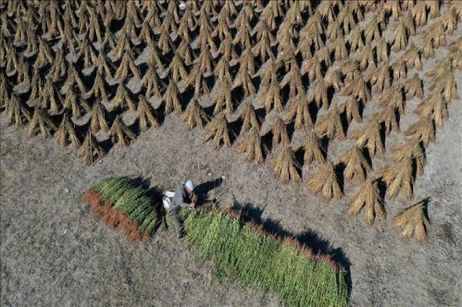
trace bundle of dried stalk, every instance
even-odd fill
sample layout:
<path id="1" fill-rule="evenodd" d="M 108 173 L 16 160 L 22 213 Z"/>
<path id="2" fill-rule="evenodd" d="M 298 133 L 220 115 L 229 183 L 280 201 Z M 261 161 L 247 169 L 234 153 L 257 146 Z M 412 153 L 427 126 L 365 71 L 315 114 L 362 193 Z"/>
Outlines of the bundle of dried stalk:
<path id="1" fill-rule="evenodd" d="M 326 149 L 321 144 L 321 142 L 317 136 L 314 131 L 310 131 L 305 138 L 302 145 L 304 152 L 304 164 L 307 165 L 311 164 L 314 161 L 321 164 L 325 163 Z"/>
<path id="2" fill-rule="evenodd" d="M 107 123 L 107 112 L 105 107 L 101 102 L 97 101 L 96 100 L 91 110 L 90 117 L 90 129 L 95 132 L 100 130 L 101 129 L 106 132 L 109 131 L 109 127 Z"/>
<path id="3" fill-rule="evenodd" d="M 259 129 L 254 127 L 250 129 L 250 130 L 243 140 L 236 146 L 236 152 L 245 154 L 245 159 L 247 162 L 251 162 L 255 161 L 257 163 L 262 163 L 264 160 L 264 154 L 266 153 L 266 149 L 261 140 Z"/>
<path id="4" fill-rule="evenodd" d="M 315 128 L 317 134 L 322 136 L 325 135 L 330 139 L 338 138 L 338 139 L 342 140 L 346 137 L 341 118 L 341 113 L 335 104 L 330 111 L 326 114 L 319 118 L 316 123 Z"/>
<path id="5" fill-rule="evenodd" d="M 274 169 L 273 172 L 274 176 L 280 179 L 283 184 L 289 183 L 289 180 L 293 180 L 295 182 L 300 182 L 301 178 L 299 172 L 301 168 L 300 164 L 296 160 L 294 151 L 290 147 L 286 145 L 270 162 Z"/>
<path id="6" fill-rule="evenodd" d="M 369 179 L 359 187 L 349 200 L 350 207 L 348 211 L 348 215 L 357 215 L 365 207 L 365 221 L 368 226 L 372 226 L 374 222 L 376 217 L 381 220 L 385 220 L 386 216 L 386 212 L 384 208 L 384 201 L 381 196 L 380 193 L 377 180 Z"/>
<path id="7" fill-rule="evenodd" d="M 226 147 L 231 147 L 231 142 L 230 137 L 232 132 L 229 126 L 225 113 L 221 111 L 221 113 L 215 115 L 212 120 L 207 126 L 206 130 L 207 130 L 205 141 L 212 139 L 214 149 L 218 149 L 222 142 Z"/>
<path id="8" fill-rule="evenodd" d="M 104 151 L 97 141 L 93 135 L 92 136 L 91 130 L 89 130 L 81 146 L 78 151 L 78 156 L 80 157 L 84 157 L 86 165 L 92 165 L 95 160 L 101 158 L 105 155 Z"/>
<path id="9" fill-rule="evenodd" d="M 182 116 L 182 120 L 186 123 L 187 127 L 188 130 L 192 130 L 194 128 L 198 126 L 202 128 L 208 123 L 209 119 L 208 115 L 205 112 L 203 108 L 199 103 L 196 98 L 194 98 L 189 102 L 188 106 Z"/>
<path id="10" fill-rule="evenodd" d="M 81 138 L 80 133 L 76 130 L 75 125 L 70 118 L 69 113 L 65 112 L 62 121 L 56 133 L 56 141 L 60 146 L 65 147 L 71 143 L 76 149 L 80 148 L 81 144 Z"/>
<path id="11" fill-rule="evenodd" d="M 405 209 L 393 218 L 393 227 L 404 227 L 401 235 L 401 239 L 406 240 L 415 237 L 419 243 L 423 244 L 428 242 L 427 235 L 428 228 L 430 227 L 430 223 L 425 211 L 424 202 L 420 202 Z"/>
<path id="12" fill-rule="evenodd" d="M 261 117 L 257 116 L 255 109 L 252 103 L 247 103 L 245 107 L 243 109 L 239 117 L 242 121 L 242 126 L 240 132 L 244 133 L 252 129 L 253 128 L 257 128 L 255 129 L 260 130 L 261 124 L 263 120 Z"/>
<path id="13" fill-rule="evenodd" d="M 57 130 L 57 128 L 53 121 L 49 115 L 46 110 L 36 107 L 35 106 L 34 112 L 29 124 L 28 131 L 28 136 L 30 137 L 36 135 L 39 131 L 43 138 L 48 138 L 52 137 L 52 132 Z"/>
<path id="14" fill-rule="evenodd" d="M 369 161 L 365 158 L 361 148 L 356 145 L 342 155 L 341 155 L 339 159 L 339 163 L 343 163 L 345 167 L 344 172 L 344 179 L 349 180 L 354 179 L 361 182 L 366 181 L 367 173 L 372 170 L 372 166 Z"/>
<path id="15" fill-rule="evenodd" d="M 127 146 L 131 140 L 132 142 L 136 137 L 135 133 L 133 133 L 129 127 L 124 123 L 120 115 L 117 115 L 108 133 L 109 137 L 110 137 L 112 142 L 114 143 L 118 143 L 122 146 Z"/>
<path id="16" fill-rule="evenodd" d="M 307 186 L 308 190 L 314 194 L 321 194 L 321 199 L 326 202 L 334 198 L 338 200 L 344 195 L 340 187 L 334 165 L 332 162 L 328 162 L 324 167 L 314 174 L 308 179 Z"/>
<path id="17" fill-rule="evenodd" d="M 404 198 L 409 199 L 413 198 L 413 186 L 414 180 L 412 163 L 412 159 L 408 158 L 407 159 L 403 159 L 399 162 L 392 165 L 378 170 L 378 172 L 383 178 L 387 186 L 386 194 L 387 198 L 392 199 L 396 198 L 400 194 L 402 194 Z"/>
<path id="18" fill-rule="evenodd" d="M 140 129 L 141 131 L 145 131 L 147 130 L 149 126 L 156 127 L 156 128 L 160 126 L 159 122 L 156 118 L 156 113 L 153 107 L 150 105 L 145 96 L 139 94 L 138 99 L 137 114 L 137 118 L 139 122 Z"/>

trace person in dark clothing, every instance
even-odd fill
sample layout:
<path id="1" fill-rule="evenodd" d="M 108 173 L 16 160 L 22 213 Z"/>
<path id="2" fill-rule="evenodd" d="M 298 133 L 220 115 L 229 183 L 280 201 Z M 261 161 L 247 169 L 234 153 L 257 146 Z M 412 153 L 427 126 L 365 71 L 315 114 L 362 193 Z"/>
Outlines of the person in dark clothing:
<path id="1" fill-rule="evenodd" d="M 170 212 L 173 214 L 177 230 L 178 230 L 178 238 L 182 239 L 184 235 L 184 231 L 183 227 L 182 222 L 179 216 L 179 212 L 181 208 L 185 208 L 194 209 L 197 199 L 197 195 L 194 191 L 195 186 L 193 180 L 188 180 L 185 184 L 181 184 L 177 189 L 174 194 L 172 201 L 173 208 Z"/>

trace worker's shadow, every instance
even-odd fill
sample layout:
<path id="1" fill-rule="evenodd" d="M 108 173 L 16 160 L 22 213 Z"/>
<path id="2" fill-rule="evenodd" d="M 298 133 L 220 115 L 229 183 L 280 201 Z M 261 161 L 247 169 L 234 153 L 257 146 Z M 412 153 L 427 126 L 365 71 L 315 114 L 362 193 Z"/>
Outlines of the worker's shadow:
<path id="1" fill-rule="evenodd" d="M 208 193 L 212 190 L 218 187 L 222 184 L 223 180 L 222 178 L 216 178 L 218 179 L 208 181 L 204 183 L 197 185 L 194 190 L 198 196 L 198 198 L 197 205 L 200 206 L 206 203 L 207 203 L 211 202 L 216 204 L 218 200 L 214 199 L 209 199 L 209 197 Z"/>

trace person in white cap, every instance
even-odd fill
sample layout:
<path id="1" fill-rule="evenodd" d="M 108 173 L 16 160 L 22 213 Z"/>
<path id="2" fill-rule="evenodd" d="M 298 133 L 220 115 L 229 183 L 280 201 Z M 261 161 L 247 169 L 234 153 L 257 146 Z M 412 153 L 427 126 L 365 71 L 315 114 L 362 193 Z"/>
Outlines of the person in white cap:
<path id="1" fill-rule="evenodd" d="M 171 211 L 174 217 L 177 230 L 178 230 L 178 238 L 183 238 L 184 234 L 183 226 L 178 213 L 181 208 L 186 208 L 193 209 L 197 200 L 197 195 L 194 191 L 195 186 L 193 180 L 189 180 L 184 184 L 180 185 L 175 192 L 172 200 L 173 208 Z"/>

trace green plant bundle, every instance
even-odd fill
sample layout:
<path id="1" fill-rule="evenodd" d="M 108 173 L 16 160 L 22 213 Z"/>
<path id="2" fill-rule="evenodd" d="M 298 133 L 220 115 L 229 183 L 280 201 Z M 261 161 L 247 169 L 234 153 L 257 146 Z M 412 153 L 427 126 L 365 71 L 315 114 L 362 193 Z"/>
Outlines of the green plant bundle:
<path id="1" fill-rule="evenodd" d="M 242 225 L 240 220 L 214 208 L 210 210 L 199 210 L 191 212 L 182 211 L 186 233 L 186 243 L 197 248 L 202 258 L 213 262 L 215 268 L 221 273 L 234 277 L 246 286 L 256 286 L 267 292 L 271 292 L 277 294 L 285 305 L 290 306 L 346 306 L 348 298 L 347 286 L 343 272 L 337 270 L 320 258 L 314 260 L 310 258 L 301 250 L 291 245 L 287 242 L 261 232 L 255 227 L 249 224 Z"/>
<path id="2" fill-rule="evenodd" d="M 129 220 L 136 223 L 141 231 L 151 234 L 162 224 L 163 219 L 160 208 L 160 202 L 153 198 L 144 187 L 142 187 L 136 184 L 135 180 L 127 177 L 109 177 L 102 180 L 93 186 L 92 189 L 99 194 L 102 202 L 108 201 L 114 209 L 124 213 Z"/>

